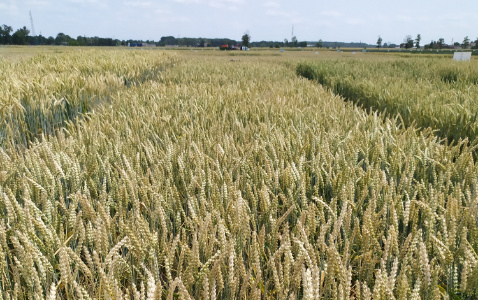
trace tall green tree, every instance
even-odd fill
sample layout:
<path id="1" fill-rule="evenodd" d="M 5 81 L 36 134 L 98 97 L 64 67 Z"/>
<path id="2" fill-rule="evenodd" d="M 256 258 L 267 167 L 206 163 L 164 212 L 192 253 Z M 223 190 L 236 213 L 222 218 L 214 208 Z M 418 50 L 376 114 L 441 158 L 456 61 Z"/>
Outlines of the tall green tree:
<path id="1" fill-rule="evenodd" d="M 442 49 L 445 43 L 445 42 L 444 38 L 440 38 L 437 43 L 439 49 Z"/>
<path id="2" fill-rule="evenodd" d="M 79 36 L 78 35 L 76 40 L 78 45 L 81 46 L 85 46 L 87 44 L 87 40 L 86 37 Z"/>
<path id="3" fill-rule="evenodd" d="M 378 45 L 375 47 L 380 48 L 382 47 L 382 40 L 381 36 L 378 36 L 378 39 L 376 44 Z"/>
<path id="4" fill-rule="evenodd" d="M 28 39 L 30 31 L 24 26 L 21 28 L 14 32 L 14 33 L 12 36 L 12 40 L 13 44 L 20 45 L 25 45 L 28 43 Z"/>
<path id="5" fill-rule="evenodd" d="M 419 34 L 417 34 L 417 36 L 415 40 L 415 46 L 418 50 L 420 47 L 421 35 Z"/>
<path id="6" fill-rule="evenodd" d="M 408 49 L 413 48 L 413 40 L 411 36 L 412 35 L 407 35 L 405 38 L 404 43 L 405 41 L 405 48 Z"/>
<path id="7" fill-rule="evenodd" d="M 468 36 L 467 35 L 464 39 L 462 44 L 463 48 L 467 49 L 466 48 L 470 45 L 470 40 Z"/>
<path id="8" fill-rule="evenodd" d="M 160 44 L 161 46 L 172 45 L 178 45 L 178 43 L 177 39 L 173 36 L 163 36 L 162 38 L 161 36 Z"/>
<path id="9" fill-rule="evenodd" d="M 323 47 L 323 43 L 322 39 L 318 39 L 320 40 L 316 43 L 316 47 L 318 48 L 322 48 Z"/>
<path id="10" fill-rule="evenodd" d="M 55 39 L 55 43 L 56 45 L 60 45 L 64 44 L 69 45 L 70 43 L 71 42 L 75 40 L 70 37 L 70 36 L 63 33 L 58 33 Z M 101 46 L 103 45 L 98 45 Z"/>
<path id="11" fill-rule="evenodd" d="M 4 24 L 3 26 L 0 26 L 0 44 L 7 44 L 11 43 L 11 33 L 13 30 L 14 29 L 10 26 Z"/>
<path id="12" fill-rule="evenodd" d="M 55 39 L 55 44 L 59 45 L 63 43 L 63 42 L 67 42 L 66 39 L 66 35 L 64 33 L 60 32 L 61 33 L 58 33 Z"/>
<path id="13" fill-rule="evenodd" d="M 250 43 L 250 41 L 251 37 L 250 37 L 249 33 L 244 33 L 242 37 L 242 46 L 249 47 Z"/>

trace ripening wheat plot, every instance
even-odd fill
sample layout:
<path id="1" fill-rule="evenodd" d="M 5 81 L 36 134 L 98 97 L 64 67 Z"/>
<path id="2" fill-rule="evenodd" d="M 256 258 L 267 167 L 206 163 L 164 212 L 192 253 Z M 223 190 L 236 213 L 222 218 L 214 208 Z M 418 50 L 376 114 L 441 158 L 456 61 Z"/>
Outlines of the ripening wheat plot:
<path id="1" fill-rule="evenodd" d="M 169 64 L 174 63 L 174 59 L 165 59 L 164 55 L 152 55 L 148 53 L 141 55 L 129 52 L 117 53 L 112 57 L 110 52 L 97 53 L 91 57 L 91 51 L 80 52 L 61 56 L 47 55 L 38 55 L 31 59 L 20 61 L 14 61 L 0 60 L 0 112 L 3 118 L 0 122 L 0 147 L 5 144 L 26 146 L 42 134 L 51 134 L 68 123 L 90 111 L 96 104 L 109 101 L 118 91 L 127 87 L 150 79 Z"/>
<path id="2" fill-rule="evenodd" d="M 431 131 L 405 127 L 399 121 L 368 113 L 314 83 L 299 77 L 287 65 L 260 57 L 231 62 L 224 56 L 192 56 L 154 51 L 92 51 L 87 56 L 77 53 L 47 55 L 45 65 L 34 58 L 33 74 L 47 68 L 46 74 L 59 72 L 64 63 L 96 78 L 109 75 L 118 77 L 105 98 L 100 84 L 83 95 L 102 100 L 80 117 L 59 126 L 50 134 L 40 132 L 23 147 L 13 138 L 0 149 L 0 252 L 0 281 L 3 298 L 100 299 L 435 299 L 455 296 L 465 298 L 478 294 L 478 169 L 467 141 L 452 145 L 441 143 Z M 31 103 L 29 95 L 55 95 L 61 87 L 51 83 L 25 94 L 23 84 L 8 85 L 16 106 L 22 103 L 12 95 L 25 95 L 24 103 Z M 139 67 L 134 76 L 151 70 L 151 74 L 128 85 L 128 75 L 112 69 L 126 65 Z M 23 119 L 12 113 L 13 109 L 1 111 L 5 126 L 12 133 Z M 8 63 L 2 62 L 3 74 L 22 76 Z M 159 67 L 153 70 L 133 61 L 157 61 Z M 57 114 L 47 105 L 40 111 L 54 121 Z M 98 58 L 113 68 L 98 67 Z"/>
<path id="3" fill-rule="evenodd" d="M 400 114 L 404 121 L 408 125 L 413 123 L 422 128 L 430 127 L 436 130 L 439 137 L 446 138 L 450 142 L 461 139 L 475 140 L 478 135 L 478 106 L 477 102 L 478 86 L 478 60 L 473 60 L 469 62 L 457 62 L 452 60 L 450 56 L 435 58 L 418 56 L 410 58 L 397 58 L 393 60 L 381 61 L 349 60 L 331 60 L 316 62 L 304 62 L 297 65 L 297 74 L 316 81 L 357 104 L 380 111 L 385 111 L 392 115 Z"/>

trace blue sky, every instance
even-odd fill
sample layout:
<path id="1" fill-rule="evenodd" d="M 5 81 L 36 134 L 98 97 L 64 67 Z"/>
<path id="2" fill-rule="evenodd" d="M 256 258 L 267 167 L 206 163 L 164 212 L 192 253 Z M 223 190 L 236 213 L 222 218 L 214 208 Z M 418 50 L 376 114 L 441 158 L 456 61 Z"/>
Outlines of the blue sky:
<path id="1" fill-rule="evenodd" d="M 374 44 L 380 34 L 384 42 L 401 43 L 407 34 L 415 38 L 418 33 L 422 35 L 422 44 L 444 37 L 446 43 L 451 43 L 452 39 L 461 43 L 466 35 L 473 41 L 478 37 L 478 0 L 468 0 L 447 1 L 441 0 L 409 0 L 391 1 L 361 0 L 349 1 L 341 0 L 329 1 L 298 0 L 294 1 L 272 0 L 261 1 L 247 0 L 87 0 L 0 0 L 0 24 L 7 24 L 17 29 L 23 26 L 30 28 L 29 10 L 32 12 L 36 33 L 48 36 L 62 32 L 76 38 L 78 35 L 108 37 L 127 39 L 159 40 L 161 36 L 172 35 L 176 37 L 222 37 L 240 40 L 243 32 L 249 32 L 253 41 L 268 40 L 280 41 L 291 38 L 292 25 L 299 41 L 308 40 L 341 41 L 345 42 L 360 41 Z"/>

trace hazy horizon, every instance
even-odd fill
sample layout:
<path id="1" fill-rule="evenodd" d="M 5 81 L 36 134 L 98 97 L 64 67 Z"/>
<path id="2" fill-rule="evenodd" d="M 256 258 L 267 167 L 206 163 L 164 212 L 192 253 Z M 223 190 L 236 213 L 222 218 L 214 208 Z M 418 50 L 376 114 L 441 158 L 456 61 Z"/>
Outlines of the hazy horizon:
<path id="1" fill-rule="evenodd" d="M 163 36 L 186 37 L 227 38 L 239 40 L 245 32 L 249 32 L 252 41 L 277 41 L 290 40 L 294 29 L 294 34 L 299 41 L 316 41 L 320 39 L 328 41 L 376 43 L 378 36 L 382 37 L 384 43 L 401 43 L 408 34 L 414 38 L 421 33 L 422 45 L 443 37 L 446 43 L 462 42 L 466 35 L 473 41 L 478 35 L 476 23 L 478 19 L 478 2 L 469 0 L 457 1 L 451 4 L 442 0 L 427 0 L 419 2 L 408 0 L 390 3 L 372 0 L 339 2 L 303 0 L 293 2 L 280 0 L 268 1 L 236 0 L 168 0 L 164 1 L 144 0 L 127 0 L 123 1 L 101 0 L 1 0 L 0 5 L 0 24 L 12 26 L 14 30 L 24 26 L 31 29 L 29 11 L 32 12 L 36 35 L 53 36 L 61 32 L 69 35 L 73 38 L 80 36 L 91 36 L 108 37 L 123 40 L 131 39 L 158 40 Z"/>

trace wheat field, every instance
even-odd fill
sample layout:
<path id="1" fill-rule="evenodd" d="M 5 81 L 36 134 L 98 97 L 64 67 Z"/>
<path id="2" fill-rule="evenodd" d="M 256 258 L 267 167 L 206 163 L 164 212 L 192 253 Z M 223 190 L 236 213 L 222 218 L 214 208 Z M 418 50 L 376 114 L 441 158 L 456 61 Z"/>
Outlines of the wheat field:
<path id="1" fill-rule="evenodd" d="M 467 138 L 448 143 L 435 135 L 433 128 L 420 128 L 404 122 L 400 116 L 371 112 L 348 102 L 328 89 L 295 74 L 298 60 L 311 60 L 314 56 L 291 59 L 274 55 L 231 56 L 223 53 L 105 50 L 95 49 L 62 53 L 48 53 L 14 60 L 0 59 L 0 217 L 0 282 L 3 299 L 456 299 L 471 299 L 478 295 L 478 167 L 474 159 L 476 148 Z"/>
<path id="2" fill-rule="evenodd" d="M 331 89 L 335 93 L 366 108 L 386 112 L 394 116 L 399 114 L 407 126 L 414 123 L 417 127 L 424 128 L 429 127 L 437 130 L 437 135 L 451 142 L 461 139 L 475 140 L 478 135 L 478 105 L 475 98 L 478 93 L 478 59 L 470 62 L 457 62 L 452 60 L 450 56 L 424 56 L 416 55 L 412 57 L 400 57 L 392 61 L 376 60 L 376 61 L 333 59 L 318 62 L 304 61 L 297 65 L 297 73 L 305 77 L 316 81 Z"/>

